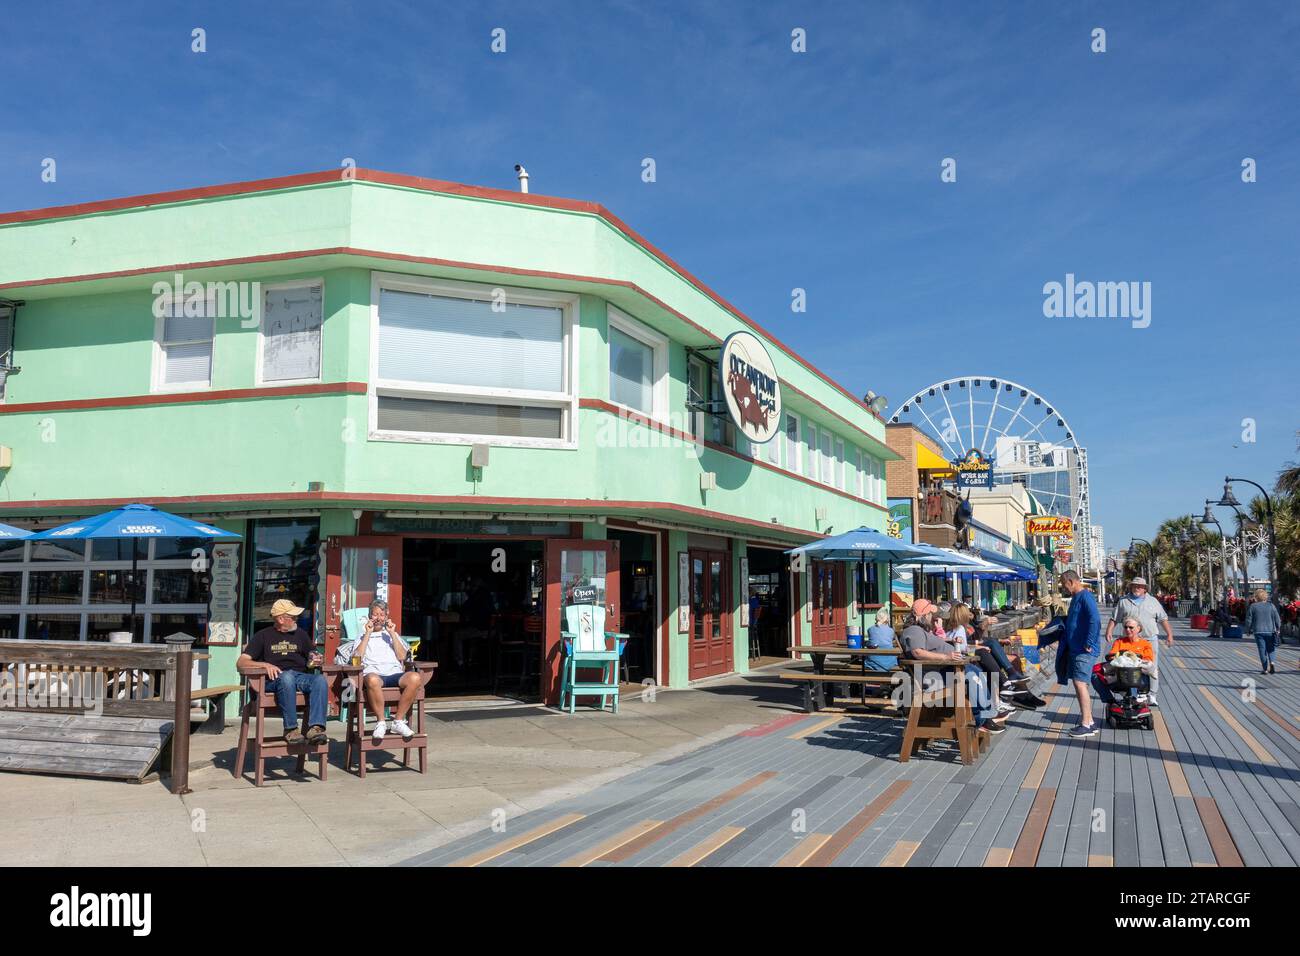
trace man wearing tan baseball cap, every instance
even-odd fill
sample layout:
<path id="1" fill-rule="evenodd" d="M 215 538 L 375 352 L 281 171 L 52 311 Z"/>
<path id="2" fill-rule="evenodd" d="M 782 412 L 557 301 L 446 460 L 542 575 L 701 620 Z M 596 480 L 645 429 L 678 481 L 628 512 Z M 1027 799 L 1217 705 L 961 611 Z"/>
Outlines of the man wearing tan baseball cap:
<path id="1" fill-rule="evenodd" d="M 325 730 L 328 689 L 323 673 L 308 670 L 321 664 L 321 657 L 315 649 L 314 641 L 298 624 L 297 619 L 305 610 L 287 599 L 279 599 L 271 606 L 272 625 L 255 633 L 244 648 L 237 662 L 240 667 L 263 669 L 267 679 L 267 691 L 275 695 L 284 727 L 284 740 L 290 744 L 302 743 L 305 735 L 298 729 L 297 694 L 303 693 L 307 699 L 308 725 L 305 740 L 312 745 L 327 744 L 329 739 Z"/>

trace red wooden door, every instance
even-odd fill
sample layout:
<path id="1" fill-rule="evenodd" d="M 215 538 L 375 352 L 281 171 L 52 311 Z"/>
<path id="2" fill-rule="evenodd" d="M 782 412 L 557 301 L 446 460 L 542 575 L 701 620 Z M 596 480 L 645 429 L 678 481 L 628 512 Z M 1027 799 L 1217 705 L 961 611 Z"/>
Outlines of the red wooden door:
<path id="1" fill-rule="evenodd" d="M 843 564 L 815 561 L 810 563 L 810 577 L 812 621 L 812 644 L 823 644 L 845 639 L 846 621 Z"/>
<path id="2" fill-rule="evenodd" d="M 325 640 L 324 654 L 327 663 L 333 663 L 334 655 L 343 638 L 341 619 L 343 612 L 358 607 L 365 607 L 376 598 L 388 601 L 390 617 L 400 634 L 402 606 L 402 538 L 398 536 L 345 536 L 328 538 L 326 548 Z M 331 702 L 337 704 L 332 687 Z"/>
<path id="3" fill-rule="evenodd" d="M 730 594 L 729 555 L 725 552 L 692 549 L 689 553 L 691 586 L 690 603 L 690 680 L 730 673 L 734 669 L 731 630 L 732 619 Z"/>
<path id="4" fill-rule="evenodd" d="M 564 609 L 568 606 L 574 587 L 595 587 L 597 604 L 604 603 L 606 610 L 604 630 L 614 632 L 620 631 L 620 562 L 618 542 L 576 539 L 549 539 L 546 543 L 545 574 L 545 620 L 542 652 L 540 693 L 545 704 L 554 705 L 559 703 L 562 658 L 561 635 L 564 625 Z"/>

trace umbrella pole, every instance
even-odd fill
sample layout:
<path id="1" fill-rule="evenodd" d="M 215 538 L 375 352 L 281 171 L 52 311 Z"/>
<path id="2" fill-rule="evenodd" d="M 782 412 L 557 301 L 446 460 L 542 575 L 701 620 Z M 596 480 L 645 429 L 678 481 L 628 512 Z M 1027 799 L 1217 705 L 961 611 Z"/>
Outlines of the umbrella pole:
<path id="1" fill-rule="evenodd" d="M 135 547 L 136 539 L 131 539 L 132 549 L 131 596 L 131 611 L 132 641 L 135 642 L 136 632 L 136 611 L 137 603 L 136 599 L 137 569 L 138 565 L 137 552 Z"/>

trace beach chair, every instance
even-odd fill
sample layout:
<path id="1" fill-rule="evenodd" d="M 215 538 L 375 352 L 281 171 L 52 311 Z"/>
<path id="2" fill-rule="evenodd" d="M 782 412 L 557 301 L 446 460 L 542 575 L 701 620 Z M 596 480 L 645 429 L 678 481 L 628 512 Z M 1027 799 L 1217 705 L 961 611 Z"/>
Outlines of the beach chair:
<path id="1" fill-rule="evenodd" d="M 612 698 L 612 712 L 618 713 L 619 701 L 618 663 L 628 640 L 628 635 L 604 631 L 606 608 L 598 604 L 573 604 L 565 607 L 565 626 L 561 634 L 564 656 L 562 668 L 561 709 L 567 708 L 570 714 L 574 713 L 577 696 L 600 696 L 599 709 L 604 710 L 607 702 Z M 596 681 L 580 681 L 578 675 L 579 669 L 600 669 L 600 678 Z"/>

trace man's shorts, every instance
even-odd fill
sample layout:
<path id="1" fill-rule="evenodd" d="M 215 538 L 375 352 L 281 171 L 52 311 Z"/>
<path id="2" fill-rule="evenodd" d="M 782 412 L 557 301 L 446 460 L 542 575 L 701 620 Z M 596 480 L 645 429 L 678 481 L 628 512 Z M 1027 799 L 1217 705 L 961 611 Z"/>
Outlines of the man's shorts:
<path id="1" fill-rule="evenodd" d="M 380 675 L 373 672 L 364 674 L 365 677 L 374 676 L 380 676 L 382 683 L 382 687 L 385 689 L 400 687 L 400 679 L 404 676 L 404 672 L 387 675 Z"/>
<path id="2" fill-rule="evenodd" d="M 1090 683 L 1094 667 L 1098 660 L 1098 654 L 1071 653 L 1068 663 L 1068 680 Z"/>

